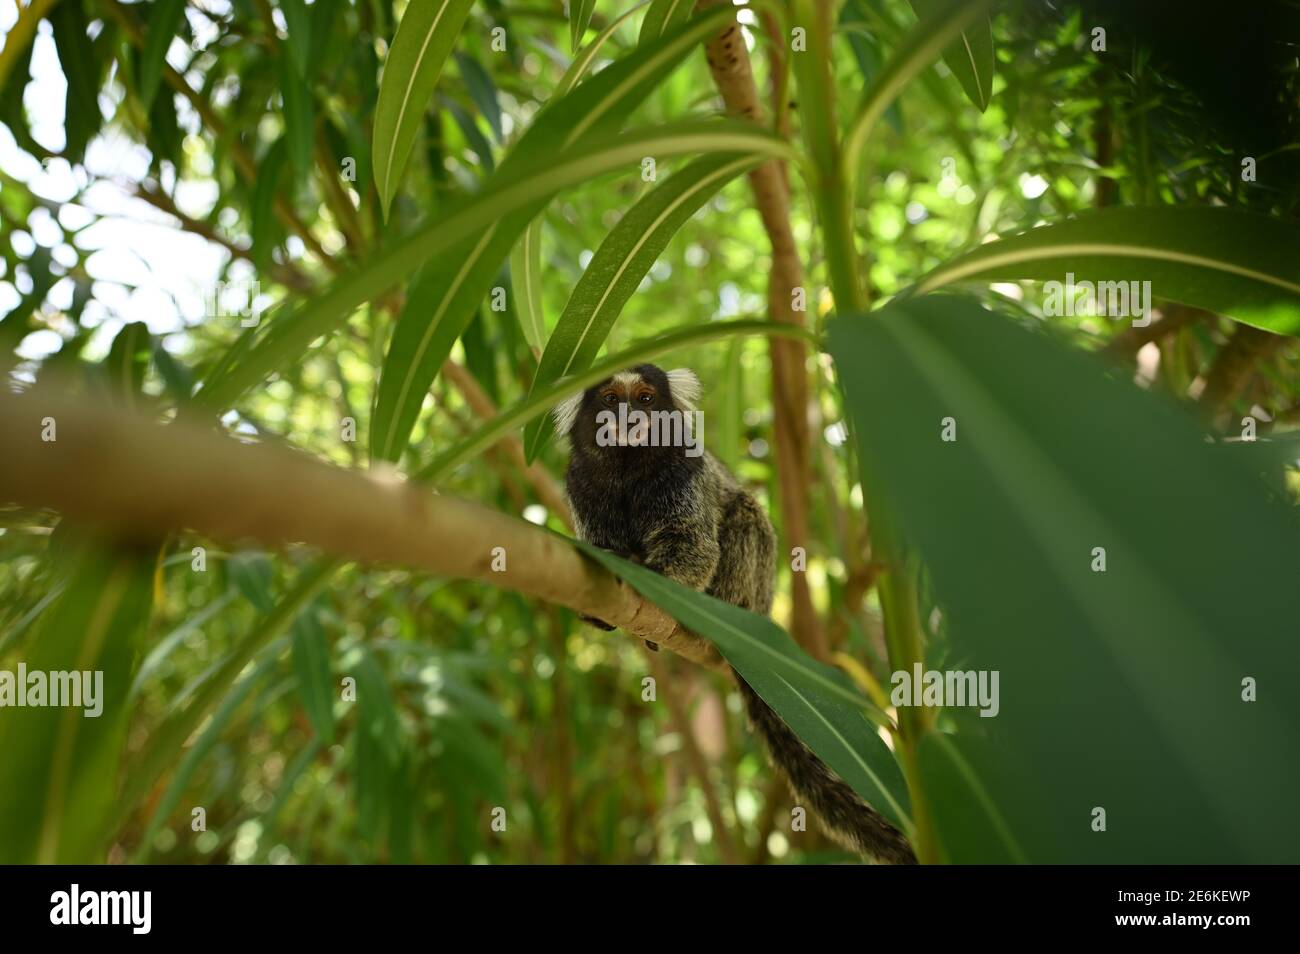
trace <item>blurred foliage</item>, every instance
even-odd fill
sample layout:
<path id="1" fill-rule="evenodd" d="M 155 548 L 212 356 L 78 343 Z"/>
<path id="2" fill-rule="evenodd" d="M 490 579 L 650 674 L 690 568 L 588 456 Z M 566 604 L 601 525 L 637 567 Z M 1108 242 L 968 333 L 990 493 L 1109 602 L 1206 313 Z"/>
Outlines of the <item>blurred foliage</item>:
<path id="1" fill-rule="evenodd" d="M 493 0 L 473 6 L 420 123 L 408 168 L 385 220 L 370 150 L 382 64 L 406 3 L 278 0 L 58 0 L 27 49 L 12 54 L 0 95 L 0 364 L 17 388 L 57 369 L 90 394 L 124 395 L 167 420 L 240 337 L 239 315 L 213 315 L 205 304 L 219 284 L 255 289 L 266 312 L 312 293 L 479 187 L 554 93 L 571 61 L 574 34 L 590 40 L 621 12 L 606 2 L 521 4 Z M 638 643 L 580 626 L 572 614 L 478 584 L 436 580 L 395 568 L 346 566 L 257 651 L 184 750 L 138 805 L 127 805 L 105 857 L 166 862 L 640 862 L 846 859 L 813 834 L 788 833 L 789 799 L 744 728 L 737 695 L 676 659 L 648 657 Z M 899 294 L 933 267 L 992 237 L 1110 204 L 1231 205 L 1295 222 L 1300 215 L 1300 76 L 1285 6 L 1265 4 L 1236 30 L 1167 2 L 1157 30 L 1121 3 L 1028 3 L 1003 9 L 991 20 L 996 73 L 987 110 L 973 109 L 953 71 L 939 62 L 906 89 L 877 130 L 859 176 L 853 223 L 873 299 Z M 185 535 L 168 540 L 142 638 L 125 754 L 125 777 L 158 732 L 256 637 L 310 555 L 231 552 Z M 378 377 L 403 297 L 395 292 L 366 305 L 221 417 L 222 427 L 248 440 L 282 443 L 340 465 L 363 466 Z M 611 330 L 605 350 L 680 325 L 766 311 L 767 238 L 744 179 L 733 179 L 673 236 Z M 809 582 L 835 646 L 888 682 L 878 597 L 861 591 L 863 500 L 828 359 L 812 366 L 816 417 Z M 773 416 L 766 344 L 740 340 L 685 349 L 672 363 L 693 366 L 705 384 L 706 441 L 769 504 L 775 491 Z M 66 532 L 54 515 L 0 510 L 0 663 L 35 657 L 48 609 L 83 583 L 58 550 Z M 627 174 L 563 193 L 541 216 L 541 308 L 549 335 L 599 243 L 653 184 Z M 916 18 L 907 0 L 846 0 L 839 8 L 831 71 L 846 116 Z M 527 395 L 537 364 L 509 295 L 504 312 L 482 306 L 451 354 L 500 407 Z M 1226 317 L 1201 313 L 1145 349 L 1137 371 L 1143 385 L 1190 405 L 1227 351 L 1238 326 Z M 1300 347 L 1280 338 L 1257 354 L 1222 409 L 1233 419 L 1261 409 L 1280 433 L 1300 424 Z M 449 473 L 439 488 L 563 530 L 510 458 L 496 450 Z M 402 466 L 410 470 L 478 425 L 466 393 L 442 375 L 425 401 Z M 717 114 L 722 108 L 702 53 L 694 53 L 636 109 L 638 124 Z M 169 297 L 153 233 L 139 222 L 196 235 L 221 254 L 205 285 Z M 809 276 L 809 319 L 820 331 L 831 310 L 823 243 L 808 191 L 792 168 L 792 223 Z M 1123 344 L 1127 325 L 1085 314 L 1051 321 L 1053 333 L 1084 349 Z M 1039 284 L 1003 282 L 979 294 L 1030 328 L 1045 325 Z M 764 96 L 775 81 L 797 130 L 801 103 L 773 68 L 772 37 L 756 23 L 745 34 Z M 1257 38 L 1189 71 L 1176 38 L 1208 33 Z M 1248 62 L 1252 122 L 1223 107 L 1222 78 Z M 637 47 L 641 13 L 618 26 L 591 66 L 594 72 Z M 649 674 L 692 715 L 689 737 L 666 705 L 641 701 Z M 565 449 L 552 441 L 538 458 L 549 474 L 562 473 Z M 715 834 L 710 788 L 734 847 L 730 860 Z M 930 633 L 932 666 L 946 658 L 942 627 Z M 775 617 L 788 616 L 788 571 L 782 571 Z M 1130 375 L 1137 346 L 1117 351 L 1117 373 Z M 1242 182 L 1241 157 L 1258 159 L 1258 181 Z M 1107 51 L 1091 49 L 1097 24 L 1107 25 Z M 507 832 L 490 829 L 493 808 L 506 809 Z M 206 810 L 206 832 L 190 829 L 195 807 Z M 343 419 L 355 420 L 357 440 L 340 440 Z M 341 697 L 344 678 L 356 680 L 356 704 Z M 660 179 L 690 162 L 661 162 Z"/>

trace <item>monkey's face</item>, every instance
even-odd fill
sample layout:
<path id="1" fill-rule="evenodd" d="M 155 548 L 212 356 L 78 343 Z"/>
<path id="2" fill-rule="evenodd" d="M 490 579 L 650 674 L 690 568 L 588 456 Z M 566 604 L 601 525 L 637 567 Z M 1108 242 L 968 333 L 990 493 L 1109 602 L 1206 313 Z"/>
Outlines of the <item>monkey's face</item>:
<path id="1" fill-rule="evenodd" d="M 700 392 L 699 382 L 693 372 L 683 368 L 667 372 L 653 365 L 643 364 L 618 373 L 583 392 L 568 399 L 555 409 L 556 431 L 570 436 L 575 450 L 598 455 L 626 455 L 650 450 L 689 446 L 695 408 Z"/>

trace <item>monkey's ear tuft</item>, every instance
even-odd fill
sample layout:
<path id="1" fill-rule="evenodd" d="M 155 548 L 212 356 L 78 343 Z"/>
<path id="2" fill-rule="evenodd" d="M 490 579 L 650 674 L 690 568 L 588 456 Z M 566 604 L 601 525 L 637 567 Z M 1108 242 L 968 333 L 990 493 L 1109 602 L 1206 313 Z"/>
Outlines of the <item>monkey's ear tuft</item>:
<path id="1" fill-rule="evenodd" d="M 552 412 L 557 433 L 564 437 L 569 434 L 576 420 L 583 398 L 583 392 L 580 391 L 558 404 Z"/>
<path id="2" fill-rule="evenodd" d="M 702 388 L 699 379 L 693 371 L 687 368 L 679 368 L 668 371 L 666 375 L 674 402 L 681 410 L 688 411 L 695 410 L 702 392 Z"/>

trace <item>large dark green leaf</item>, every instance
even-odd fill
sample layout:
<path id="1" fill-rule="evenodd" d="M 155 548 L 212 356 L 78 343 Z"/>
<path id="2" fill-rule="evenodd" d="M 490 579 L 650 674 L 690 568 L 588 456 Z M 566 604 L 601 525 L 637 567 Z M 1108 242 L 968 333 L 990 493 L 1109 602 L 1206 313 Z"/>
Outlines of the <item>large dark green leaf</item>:
<path id="1" fill-rule="evenodd" d="M 1094 360 L 958 297 L 926 296 L 831 322 L 830 340 L 864 465 L 875 493 L 924 557 L 961 668 L 999 672 L 1001 709 L 996 718 L 971 719 L 1016 758 L 968 760 L 1027 857 L 1033 861 L 1256 862 L 1294 860 L 1300 829 L 1293 796 L 1300 787 L 1300 697 L 1288 690 L 1300 677 L 1300 645 L 1292 636 L 1300 611 L 1295 569 L 1300 537 L 1295 511 L 1272 498 L 1250 464 L 1209 443 L 1194 422 L 1166 401 L 1110 375 Z M 1258 702 L 1242 701 L 1244 679 L 1258 679 Z M 1092 831 L 1093 809 L 1106 810 L 1107 832 Z M 956 441 L 941 441 L 942 420 L 955 421 Z M 961 840 L 945 845 L 956 860 L 990 860 L 960 856 Z M 1105 571 L 1097 573 L 1095 548 L 1105 548 Z"/>
<path id="2" fill-rule="evenodd" d="M 961 863 L 1024 863 L 1026 859 L 1009 826 L 966 755 L 962 751 L 962 746 L 979 748 L 982 757 L 978 761 L 987 766 L 994 755 L 978 745 L 978 740 L 965 736 L 955 739 L 947 734 L 932 732 L 923 737 L 918 752 L 919 771 L 927 796 L 945 861 Z"/>
<path id="3" fill-rule="evenodd" d="M 1115 208 L 1036 228 L 981 246 L 942 265 L 921 279 L 916 290 L 925 292 L 960 281 L 990 282 L 1023 279 L 1066 282 L 1068 272 L 1074 281 L 1149 282 L 1152 296 L 1205 308 L 1278 334 L 1300 335 L 1300 226 L 1278 219 L 1225 208 L 1160 206 L 1149 208 Z"/>
<path id="4" fill-rule="evenodd" d="M 842 673 L 807 656 L 784 630 L 770 619 L 722 602 L 591 545 L 578 543 L 582 549 L 692 631 L 712 641 L 741 676 L 799 737 L 864 799 L 903 831 L 911 831 L 908 795 L 899 765 L 867 716 L 887 721 Z"/>

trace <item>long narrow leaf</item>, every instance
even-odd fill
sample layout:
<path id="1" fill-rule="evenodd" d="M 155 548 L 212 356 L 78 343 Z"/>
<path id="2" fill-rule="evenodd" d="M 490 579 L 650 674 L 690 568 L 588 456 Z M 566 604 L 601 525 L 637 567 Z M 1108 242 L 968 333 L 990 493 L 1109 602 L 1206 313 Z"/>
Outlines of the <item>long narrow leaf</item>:
<path id="1" fill-rule="evenodd" d="M 1282 220 L 1225 208 L 1160 206 L 1151 208 L 1115 208 L 1033 229 L 981 246 L 940 266 L 918 281 L 916 291 L 923 293 L 961 281 L 991 282 L 1023 279 L 1054 280 L 1065 286 L 1069 274 L 1075 282 L 1118 282 L 1131 291 L 1130 282 L 1149 282 L 1151 296 L 1206 308 L 1250 325 L 1280 334 L 1300 335 L 1300 227 Z"/>
<path id="2" fill-rule="evenodd" d="M 1169 402 L 1109 373 L 1099 361 L 958 297 L 926 296 L 895 303 L 870 316 L 847 316 L 830 323 L 831 352 L 845 390 L 860 454 L 881 496 L 927 563 L 952 647 L 966 670 L 999 675 L 994 716 L 970 718 L 1007 758 L 967 759 L 1029 861 L 1280 862 L 1300 839 L 1293 794 L 1300 785 L 1295 726 L 1300 725 L 1300 699 L 1282 688 L 1300 679 L 1300 644 L 1289 637 L 1300 614 L 1294 555 L 1300 551 L 1300 522 L 1257 476 L 1251 461 L 1205 441 L 1202 428 Z"/>
<path id="3" fill-rule="evenodd" d="M 140 61 L 137 82 L 137 92 L 145 112 L 150 109 L 160 87 L 166 61 L 166 54 L 183 21 L 186 0 L 159 0 L 150 7 Z"/>
<path id="4" fill-rule="evenodd" d="M 742 677 L 821 759 L 877 810 L 904 831 L 912 830 L 909 803 L 902 772 L 895 758 L 866 716 L 887 724 L 888 720 L 842 673 L 807 656 L 784 630 L 770 619 L 710 597 L 590 544 L 578 543 L 583 550 L 693 632 L 712 641 Z"/>
<path id="5" fill-rule="evenodd" d="M 412 0 L 402 18 L 385 61 L 375 112 L 372 142 L 374 176 L 382 207 L 386 218 L 408 161 L 427 104 L 437 84 L 439 76 L 467 16 L 473 0 Z"/>

